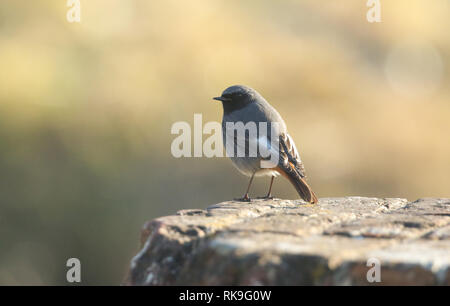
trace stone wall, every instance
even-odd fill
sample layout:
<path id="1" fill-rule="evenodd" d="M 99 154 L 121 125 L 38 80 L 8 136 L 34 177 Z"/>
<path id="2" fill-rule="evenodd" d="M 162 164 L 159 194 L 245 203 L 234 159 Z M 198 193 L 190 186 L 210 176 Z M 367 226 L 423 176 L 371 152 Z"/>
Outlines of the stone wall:
<path id="1" fill-rule="evenodd" d="M 450 285 L 450 199 L 427 198 L 411 202 L 398 198 L 385 198 L 346 197 L 342 198 L 321 198 L 318 205 L 308 205 L 301 201 L 281 200 L 254 200 L 250 203 L 238 202 L 225 202 L 213 205 L 204 210 L 192 209 L 179 211 L 176 215 L 163 217 L 148 222 L 144 227 L 141 238 L 142 248 L 132 260 L 129 273 L 124 283 L 128 285 L 368 285 L 372 284 L 393 285 Z M 369 283 L 366 276 L 371 266 L 367 266 L 369 259 L 380 264 L 380 274 L 381 282 Z"/>

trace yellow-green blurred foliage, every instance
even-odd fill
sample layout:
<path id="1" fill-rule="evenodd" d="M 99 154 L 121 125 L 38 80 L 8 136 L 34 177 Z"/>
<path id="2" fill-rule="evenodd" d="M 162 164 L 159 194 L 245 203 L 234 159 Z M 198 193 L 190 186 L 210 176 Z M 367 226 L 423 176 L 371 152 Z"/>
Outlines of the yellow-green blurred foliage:
<path id="1" fill-rule="evenodd" d="M 193 123 L 193 113 L 202 113 L 204 122 L 221 120 L 222 106 L 210 99 L 231 84 L 245 84 L 255 88 L 283 115 L 301 153 L 312 186 L 320 197 L 355 195 L 385 197 L 400 197 L 449 196 L 450 176 L 450 76 L 450 2 L 446 0 L 381 0 L 382 23 L 367 23 L 365 0 L 328 1 L 210 0 L 175 1 L 119 0 L 81 0 L 81 23 L 68 23 L 66 1 L 1 0 L 0 5 L 0 284 L 65 284 L 66 260 L 75 256 L 82 261 L 82 284 L 119 284 L 127 269 L 129 261 L 138 249 L 140 227 L 147 220 L 185 208 L 203 208 L 210 204 L 240 196 L 247 182 L 225 158 L 173 158 L 170 153 L 171 125 L 178 120 Z M 283 178 L 275 182 L 275 195 L 284 198 L 297 198 L 295 191 Z M 252 195 L 263 195 L 270 179 L 257 179 Z"/>

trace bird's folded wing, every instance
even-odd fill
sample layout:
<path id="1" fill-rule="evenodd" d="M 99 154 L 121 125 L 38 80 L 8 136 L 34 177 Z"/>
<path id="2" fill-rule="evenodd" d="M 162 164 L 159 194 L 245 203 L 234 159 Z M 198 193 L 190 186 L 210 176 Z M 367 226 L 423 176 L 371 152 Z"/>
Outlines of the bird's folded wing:
<path id="1" fill-rule="evenodd" d="M 305 170 L 294 142 L 289 134 L 281 134 L 279 139 L 280 145 L 279 143 L 280 151 L 280 163 L 287 164 L 291 164 L 302 178 L 306 177 Z"/>
<path id="2" fill-rule="evenodd" d="M 271 143 L 271 140 L 266 136 L 262 136 L 258 138 L 254 137 L 249 137 L 248 133 L 243 134 L 246 136 L 235 134 L 234 130 L 228 131 L 227 129 L 225 139 L 226 145 L 226 149 L 228 156 L 238 156 L 239 152 L 244 152 L 246 157 L 258 157 L 268 161 L 270 156 L 279 154 L 279 162 L 292 165 L 301 177 L 306 177 L 305 170 L 294 142 L 291 136 L 286 133 L 279 136 L 278 153 L 275 147 L 276 143 Z M 253 148 L 256 152 L 257 155 L 248 155 L 252 150 L 249 151 L 249 148 Z M 263 158 L 261 155 L 261 150 L 266 150 Z M 229 144 L 234 144 L 233 146 L 229 146 Z"/>

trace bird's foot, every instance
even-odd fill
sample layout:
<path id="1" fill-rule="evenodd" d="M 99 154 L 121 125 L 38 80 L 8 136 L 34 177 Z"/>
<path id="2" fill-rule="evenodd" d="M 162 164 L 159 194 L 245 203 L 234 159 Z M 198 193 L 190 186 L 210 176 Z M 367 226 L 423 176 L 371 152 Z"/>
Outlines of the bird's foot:
<path id="1" fill-rule="evenodd" d="M 262 197 L 257 197 L 257 199 L 272 200 L 275 198 L 271 195 L 267 195 Z"/>
<path id="2" fill-rule="evenodd" d="M 249 194 L 245 194 L 244 197 L 240 198 L 234 199 L 235 201 L 246 202 L 250 202 L 251 200 L 251 198 L 247 195 Z"/>

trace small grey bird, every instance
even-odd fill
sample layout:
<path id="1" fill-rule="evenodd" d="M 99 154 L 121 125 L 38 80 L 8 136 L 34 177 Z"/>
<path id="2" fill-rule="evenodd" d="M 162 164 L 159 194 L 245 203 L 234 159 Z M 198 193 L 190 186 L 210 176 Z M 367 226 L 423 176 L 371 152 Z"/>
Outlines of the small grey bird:
<path id="1" fill-rule="evenodd" d="M 226 88 L 220 97 L 212 98 L 222 102 L 224 112 L 222 123 L 223 140 L 226 148 L 227 142 L 233 141 L 235 152 L 240 144 L 235 133 L 227 133 L 226 129 L 227 123 L 234 123 L 241 122 L 244 124 L 251 122 L 255 122 L 259 133 L 255 136 L 250 133 L 245 133 L 245 146 L 263 141 L 270 143 L 271 132 L 270 130 L 265 134 L 267 139 L 260 139 L 259 122 L 266 122 L 268 126 L 273 123 L 277 123 L 278 129 L 277 134 L 272 136 L 278 138 L 279 146 L 277 164 L 270 168 L 261 168 L 261 162 L 264 158 L 259 151 L 253 156 L 248 154 L 248 148 L 245 148 L 245 154 L 242 158 L 233 154 L 230 158 L 235 167 L 242 173 L 247 176 L 251 177 L 245 195 L 239 200 L 246 201 L 250 201 L 249 192 L 254 176 L 271 176 L 271 180 L 269 190 L 266 198 L 271 198 L 271 192 L 274 178 L 280 174 L 287 178 L 292 184 L 302 199 L 313 204 L 317 203 L 318 199 L 312 190 L 306 182 L 305 171 L 294 142 L 287 132 L 286 124 L 280 115 L 257 91 L 249 87 L 241 85 L 237 85 Z M 226 153 L 230 156 L 229 152 Z"/>

